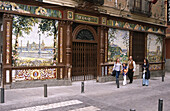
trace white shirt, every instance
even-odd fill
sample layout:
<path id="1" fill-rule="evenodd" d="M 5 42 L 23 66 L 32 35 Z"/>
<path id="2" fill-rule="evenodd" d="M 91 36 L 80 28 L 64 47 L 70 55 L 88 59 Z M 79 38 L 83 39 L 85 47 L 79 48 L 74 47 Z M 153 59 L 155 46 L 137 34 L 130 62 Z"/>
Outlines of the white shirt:
<path id="1" fill-rule="evenodd" d="M 113 69 L 113 70 L 120 71 L 121 71 L 121 67 L 122 67 L 121 63 L 117 63 L 117 65 L 115 62 Z"/>
<path id="2" fill-rule="evenodd" d="M 146 68 L 144 68 L 143 73 L 144 75 L 146 71 Z M 146 63 L 143 64 L 146 65 Z"/>

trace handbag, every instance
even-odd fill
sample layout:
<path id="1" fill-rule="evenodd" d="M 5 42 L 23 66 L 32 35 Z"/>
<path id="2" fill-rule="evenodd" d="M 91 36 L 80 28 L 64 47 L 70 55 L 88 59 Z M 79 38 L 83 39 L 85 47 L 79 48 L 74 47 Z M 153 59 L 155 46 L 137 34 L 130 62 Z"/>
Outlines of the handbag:
<path id="1" fill-rule="evenodd" d="M 114 69 L 111 74 L 111 76 L 116 76 L 116 71 Z"/>

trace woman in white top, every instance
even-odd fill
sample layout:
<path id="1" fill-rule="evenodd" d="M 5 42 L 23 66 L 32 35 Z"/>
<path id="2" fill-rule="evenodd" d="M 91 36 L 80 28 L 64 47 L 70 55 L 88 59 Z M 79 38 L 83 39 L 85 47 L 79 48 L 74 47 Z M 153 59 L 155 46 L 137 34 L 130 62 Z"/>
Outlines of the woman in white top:
<path id="1" fill-rule="evenodd" d="M 119 76 L 119 75 L 122 70 L 121 67 L 122 69 L 122 64 L 120 62 L 119 58 L 117 58 L 115 63 L 114 64 L 113 70 L 117 71 L 116 72 L 116 82 L 118 80 Z"/>

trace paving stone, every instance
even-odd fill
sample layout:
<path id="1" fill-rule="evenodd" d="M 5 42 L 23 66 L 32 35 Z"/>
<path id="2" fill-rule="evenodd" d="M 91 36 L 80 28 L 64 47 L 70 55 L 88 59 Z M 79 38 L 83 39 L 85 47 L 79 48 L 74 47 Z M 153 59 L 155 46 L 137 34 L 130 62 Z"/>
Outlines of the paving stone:
<path id="1" fill-rule="evenodd" d="M 0 103 L 0 111 L 6 111 L 25 108 L 32 107 L 36 108 L 37 106 L 41 106 L 45 107 L 46 105 L 58 103 L 66 101 L 77 100 L 82 102 L 82 105 L 78 104 L 64 107 L 56 108 L 56 106 L 49 106 L 52 108 L 46 110 L 53 111 L 63 111 L 74 110 L 83 108 L 87 107 L 87 108 L 91 106 L 99 109 L 102 111 L 127 111 L 131 109 L 132 108 L 136 109 L 136 111 L 157 111 L 158 104 L 158 100 L 159 98 L 163 98 L 164 102 L 164 111 L 170 111 L 170 106 L 169 108 L 170 100 L 169 96 L 170 94 L 170 73 L 166 73 L 165 79 L 165 83 L 161 81 L 161 77 L 155 77 L 150 79 L 149 81 L 150 83 L 148 87 L 144 86 L 142 86 L 142 79 L 135 79 L 133 83 L 132 84 L 128 84 L 124 86 L 122 85 L 122 81 L 120 81 L 120 88 L 117 88 L 115 81 L 103 83 L 97 83 L 93 80 L 89 81 L 85 81 L 85 93 L 81 93 L 81 82 L 74 82 L 73 81 L 72 86 L 49 86 L 48 89 L 48 97 L 46 98 L 43 97 L 44 92 L 43 87 L 29 88 L 17 89 L 13 89 L 5 90 L 5 103 Z M 67 105 L 70 103 L 67 103 L 63 105 Z"/>

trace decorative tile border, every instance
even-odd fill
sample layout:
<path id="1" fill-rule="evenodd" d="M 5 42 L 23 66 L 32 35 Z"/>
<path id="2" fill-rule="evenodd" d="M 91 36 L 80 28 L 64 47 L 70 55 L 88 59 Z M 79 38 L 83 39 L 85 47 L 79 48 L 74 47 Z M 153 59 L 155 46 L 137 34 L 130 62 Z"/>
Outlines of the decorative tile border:
<path id="1" fill-rule="evenodd" d="M 129 30 L 143 31 L 157 33 L 161 34 L 165 34 L 165 33 L 164 29 L 159 28 L 155 28 L 142 25 L 138 24 L 134 24 L 126 22 L 117 21 L 113 20 L 107 20 L 107 25 L 110 26 L 115 26 L 120 28 L 131 29 Z"/>
<path id="2" fill-rule="evenodd" d="M 98 24 L 99 22 L 99 18 L 95 16 L 91 16 L 83 14 L 75 13 L 75 20 L 78 21 L 91 23 Z"/>
<path id="3" fill-rule="evenodd" d="M 64 62 L 63 61 L 63 28 L 60 28 L 60 63 Z"/>
<path id="4" fill-rule="evenodd" d="M 113 70 L 113 66 L 109 66 L 108 69 L 108 75 L 110 75 L 111 74 Z"/>
<path id="5" fill-rule="evenodd" d="M 71 68 L 68 68 L 68 79 L 71 79 Z"/>
<path id="6" fill-rule="evenodd" d="M 0 1 L 0 11 L 3 10 L 8 11 L 12 11 L 20 13 L 28 14 L 32 14 L 44 16 L 50 17 L 63 18 L 62 13 L 60 10 L 47 9 L 42 7 L 33 6 L 29 5 L 18 4 L 13 2 L 4 1 Z M 106 17 L 102 17 L 102 25 L 114 26 L 122 28 L 134 30 L 141 31 L 152 32 L 154 33 L 165 34 L 165 32 L 163 28 L 155 28 L 142 25 L 138 24 L 134 24 L 126 22 L 111 20 L 107 20 L 107 18 Z M 73 20 L 75 15 L 75 21 L 87 22 L 88 23 L 99 24 L 99 17 L 82 14 L 77 13 L 76 12 L 74 16 L 74 13 L 72 11 L 68 11 L 67 14 L 67 19 Z"/>
<path id="7" fill-rule="evenodd" d="M 63 68 L 60 68 L 60 79 L 64 78 L 63 77 Z"/>
<path id="8" fill-rule="evenodd" d="M 29 5 L 18 4 L 13 2 L 4 1 L 0 1 L 0 10 L 11 11 L 20 12 L 18 13 L 32 14 L 45 16 L 50 17 L 62 18 L 62 12 L 58 10 L 47 9 L 42 7 L 33 6 Z"/>
<path id="9" fill-rule="evenodd" d="M 107 62 L 108 58 L 108 33 L 105 33 L 105 62 Z"/>
<path id="10" fill-rule="evenodd" d="M 67 14 L 67 19 L 73 20 L 73 12 L 72 11 L 68 11 Z"/>
<path id="11" fill-rule="evenodd" d="M 17 70 L 13 70 L 12 72 L 13 78 L 13 82 L 19 81 L 30 80 L 39 80 L 52 79 L 56 78 L 57 74 L 57 69 L 53 68 L 54 69 L 34 69 L 30 70 L 30 69 Z"/>
<path id="12" fill-rule="evenodd" d="M 107 21 L 107 18 L 106 17 L 102 17 L 102 24 L 105 25 L 106 25 Z"/>
<path id="13" fill-rule="evenodd" d="M 162 64 L 151 64 L 149 68 L 151 71 L 157 70 L 161 70 L 162 68 Z"/>
<path id="14" fill-rule="evenodd" d="M 9 64 L 10 58 L 10 32 L 11 34 L 10 29 L 11 25 L 10 22 L 7 22 L 7 26 L 6 37 L 6 64 Z"/>

